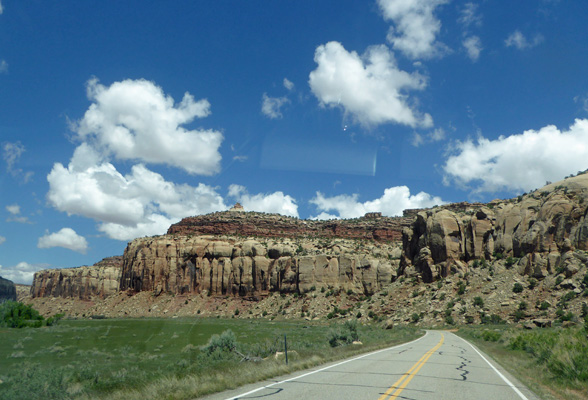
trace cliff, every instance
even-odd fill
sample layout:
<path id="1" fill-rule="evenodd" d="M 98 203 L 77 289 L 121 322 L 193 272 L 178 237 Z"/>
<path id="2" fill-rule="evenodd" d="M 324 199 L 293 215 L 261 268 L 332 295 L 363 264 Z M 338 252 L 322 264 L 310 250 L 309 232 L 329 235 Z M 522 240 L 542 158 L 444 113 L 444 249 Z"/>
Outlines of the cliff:
<path id="1" fill-rule="evenodd" d="M 31 289 L 31 295 L 33 298 L 40 297 L 66 297 L 77 298 L 83 300 L 88 300 L 95 296 L 104 298 L 118 291 L 121 272 L 122 256 L 105 258 L 93 266 L 84 266 L 75 268 L 55 269 L 49 269 L 40 271 L 35 273 Z"/>
<path id="2" fill-rule="evenodd" d="M 120 290 L 151 291 L 157 295 L 163 292 L 179 294 L 192 293 L 204 293 L 210 295 L 253 297 L 265 296 L 271 292 L 294 293 L 305 293 L 315 289 L 337 289 L 369 295 L 391 282 L 399 265 L 400 249 L 394 244 L 360 242 L 341 239 L 303 239 L 256 240 L 225 235 L 221 240 L 218 236 L 192 236 L 166 235 L 162 237 L 137 239 L 128 244 L 124 254 Z"/>
<path id="3" fill-rule="evenodd" d="M 390 241 L 399 241 L 402 236 L 402 229 L 411 225 L 412 217 L 382 217 L 374 214 L 361 218 L 346 220 L 335 220 L 323 221 L 305 220 L 273 214 L 228 211 L 186 218 L 168 228 L 168 234 L 175 235 L 234 235 L 252 237 L 277 238 L 338 238 L 372 240 L 383 242 Z"/>
<path id="4" fill-rule="evenodd" d="M 0 277 L 0 302 L 1 302 L 5 300 L 16 300 L 16 289 L 15 284 L 11 281 Z"/>
<path id="5" fill-rule="evenodd" d="M 419 275 L 427 282 L 445 277 L 452 273 L 467 273 L 471 260 L 483 260 L 490 261 L 509 257 L 509 266 L 515 265 L 521 274 L 541 279 L 550 274 L 562 273 L 568 278 L 576 274 L 581 267 L 586 265 L 588 245 L 588 174 L 582 174 L 544 187 L 529 194 L 522 195 L 515 199 L 500 202 L 496 201 L 464 212 L 441 208 L 418 212 L 413 225 L 403 231 L 403 255 L 400 272 L 410 275 Z"/>

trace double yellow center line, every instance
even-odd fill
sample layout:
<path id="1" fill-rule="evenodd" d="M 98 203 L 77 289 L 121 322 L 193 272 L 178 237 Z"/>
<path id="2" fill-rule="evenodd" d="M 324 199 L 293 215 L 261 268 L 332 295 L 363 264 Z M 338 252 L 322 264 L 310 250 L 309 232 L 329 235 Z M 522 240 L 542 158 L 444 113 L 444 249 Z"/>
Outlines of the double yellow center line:
<path id="1" fill-rule="evenodd" d="M 396 382 L 377 400 L 383 400 L 390 399 L 388 400 L 396 399 L 397 397 L 404 389 L 412 379 L 433 354 L 440 348 L 444 341 L 444 336 L 445 335 L 441 334 L 441 339 L 438 344 L 426 353 Z"/>

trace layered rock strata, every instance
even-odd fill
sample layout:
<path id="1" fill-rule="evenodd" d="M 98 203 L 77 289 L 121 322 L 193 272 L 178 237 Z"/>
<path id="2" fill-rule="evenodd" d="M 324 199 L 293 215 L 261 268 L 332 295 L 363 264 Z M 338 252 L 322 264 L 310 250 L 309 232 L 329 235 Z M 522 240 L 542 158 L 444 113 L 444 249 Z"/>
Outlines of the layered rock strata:
<path id="1" fill-rule="evenodd" d="M 374 240 L 379 242 L 400 241 L 402 236 L 402 229 L 411 225 L 412 217 L 385 217 L 370 215 L 366 217 L 348 220 L 336 220 L 324 221 L 304 220 L 280 215 L 250 212 L 234 212 L 222 212 L 186 218 L 168 228 L 168 234 L 183 235 L 237 235 L 250 237 L 283 238 L 336 238 Z"/>
<path id="2" fill-rule="evenodd" d="M 17 298 L 16 293 L 16 289 L 15 284 L 11 281 L 0 277 L 0 302 L 7 300 L 16 300 Z"/>
<path id="3" fill-rule="evenodd" d="M 271 292 L 303 293 L 322 288 L 337 289 L 370 295 L 391 282 L 399 263 L 400 249 L 392 245 L 368 246 L 343 240 L 332 242 L 328 240 L 297 242 L 261 241 L 231 237 L 220 239 L 216 236 L 167 236 L 137 239 L 127 245 L 119 290 L 144 291 L 153 291 L 156 295 L 163 292 L 180 294 L 189 293 L 249 297 L 265 296 Z"/>
<path id="4" fill-rule="evenodd" d="M 458 272 L 466 272 L 470 260 L 491 260 L 495 258 L 511 257 L 516 260 L 521 273 L 538 278 L 542 278 L 557 271 L 568 271 L 565 275 L 573 275 L 586 260 L 584 251 L 588 249 L 588 174 L 583 174 L 546 186 L 541 189 L 509 201 L 495 202 L 461 213 L 442 208 L 418 212 L 412 227 L 403 231 L 403 256 L 401 264 L 401 273 L 418 274 L 427 282 Z"/>
<path id="5" fill-rule="evenodd" d="M 83 300 L 89 300 L 95 296 L 103 298 L 108 296 L 117 292 L 120 284 L 122 257 L 109 257 L 92 266 L 84 266 L 75 268 L 55 269 L 47 269 L 35 273 L 31 289 L 31 295 L 33 298 L 38 297 L 66 297 L 77 298 Z"/>

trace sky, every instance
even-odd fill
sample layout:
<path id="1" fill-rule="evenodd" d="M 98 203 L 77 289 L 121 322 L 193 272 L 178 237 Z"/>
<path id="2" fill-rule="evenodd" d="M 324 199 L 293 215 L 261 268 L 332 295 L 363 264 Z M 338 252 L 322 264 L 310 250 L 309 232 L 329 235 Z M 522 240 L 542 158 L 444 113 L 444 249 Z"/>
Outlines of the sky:
<path id="1" fill-rule="evenodd" d="M 91 265 L 107 256 L 122 255 L 128 241 L 138 237 L 164 234 L 169 226 L 184 217 L 226 210 L 239 201 L 247 211 L 278 213 L 305 219 L 356 218 L 373 211 L 394 217 L 409 208 L 422 208 L 444 203 L 511 198 L 588 168 L 588 3 L 583 1 L 534 0 L 513 2 L 440 0 L 238 1 L 43 1 L 0 0 L 0 276 L 28 285 L 37 270 Z"/>

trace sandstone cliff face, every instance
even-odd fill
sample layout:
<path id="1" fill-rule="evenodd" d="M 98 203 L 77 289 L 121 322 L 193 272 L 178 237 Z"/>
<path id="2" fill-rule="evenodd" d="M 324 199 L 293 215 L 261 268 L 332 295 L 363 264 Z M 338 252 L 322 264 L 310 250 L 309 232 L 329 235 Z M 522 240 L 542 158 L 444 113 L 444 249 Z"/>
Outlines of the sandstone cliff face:
<path id="1" fill-rule="evenodd" d="M 249 297 L 265 296 L 271 292 L 303 293 L 322 288 L 340 289 L 369 295 L 391 282 L 400 261 L 391 259 L 400 255 L 400 249 L 392 245 L 369 246 L 362 249 L 362 245 L 343 240 L 333 241 L 326 240 L 298 242 L 294 241 L 263 241 L 230 237 L 165 235 L 160 237 L 136 239 L 130 243 L 125 250 L 120 290 L 152 291 L 157 295 L 163 292 L 179 294 L 189 293 Z"/>
<path id="2" fill-rule="evenodd" d="M 168 234 L 191 235 L 237 235 L 251 237 L 280 238 L 339 238 L 373 240 L 383 242 L 400 240 L 402 229 L 410 225 L 413 217 L 387 217 L 371 216 L 349 220 L 341 220 L 321 221 L 305 220 L 273 214 L 267 214 L 251 212 L 220 212 L 211 214 L 186 218 L 168 228 Z"/>
<path id="3" fill-rule="evenodd" d="M 17 299 L 16 292 L 16 288 L 13 282 L 4 278 L 0 277 L 0 302 L 4 301 L 5 300 L 15 300 Z"/>
<path id="4" fill-rule="evenodd" d="M 518 266 L 522 274 L 542 278 L 556 271 L 568 271 L 567 276 L 577 272 L 579 265 L 585 264 L 583 251 L 588 249 L 588 174 L 583 174 L 545 187 L 532 193 L 509 201 L 495 202 L 461 213 L 442 208 L 419 212 L 412 227 L 403 231 L 403 258 L 401 264 L 401 273 L 418 274 L 427 282 L 446 276 L 451 273 L 467 271 L 469 261 L 478 259 L 489 260 L 496 256 L 513 257 L 519 259 Z"/>
<path id="5" fill-rule="evenodd" d="M 101 261 L 93 266 L 86 266 L 74 268 L 58 269 L 49 269 L 40 271 L 35 273 L 31 289 L 31 295 L 33 298 L 38 297 L 68 297 L 89 300 L 95 296 L 103 298 L 115 293 L 118 291 L 121 272 L 122 257 L 111 257 Z"/>

